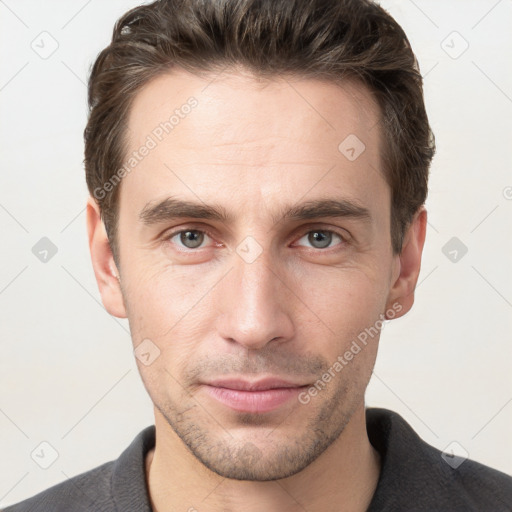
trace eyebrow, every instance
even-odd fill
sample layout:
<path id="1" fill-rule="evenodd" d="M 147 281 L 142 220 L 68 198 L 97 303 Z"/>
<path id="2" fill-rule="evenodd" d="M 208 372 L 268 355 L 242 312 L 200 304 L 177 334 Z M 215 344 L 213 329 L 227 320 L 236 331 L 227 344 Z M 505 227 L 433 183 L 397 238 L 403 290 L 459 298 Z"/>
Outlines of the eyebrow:
<path id="1" fill-rule="evenodd" d="M 231 223 L 234 219 L 233 214 L 228 214 L 224 207 L 217 205 L 208 205 L 203 203 L 169 197 L 155 204 L 147 203 L 139 214 L 139 221 L 148 226 L 165 222 L 179 218 L 188 218 L 214 220 L 226 223 Z M 298 205 L 286 206 L 280 210 L 282 214 L 271 216 L 275 224 L 284 220 L 293 221 L 309 220 L 319 218 L 352 218 L 371 223 L 372 217 L 368 209 L 349 199 L 338 199 L 326 198 L 307 201 Z"/>

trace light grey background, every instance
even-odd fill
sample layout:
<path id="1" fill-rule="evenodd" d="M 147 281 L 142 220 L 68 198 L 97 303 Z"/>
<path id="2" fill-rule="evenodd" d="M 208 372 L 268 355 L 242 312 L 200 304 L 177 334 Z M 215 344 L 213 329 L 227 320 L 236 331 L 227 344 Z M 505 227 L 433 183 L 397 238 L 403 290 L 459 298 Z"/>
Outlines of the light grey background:
<path id="1" fill-rule="evenodd" d="M 152 407 L 141 382 L 133 358 L 127 321 L 111 317 L 103 308 L 90 263 L 84 212 L 87 193 L 84 176 L 82 134 L 86 119 L 86 76 L 93 58 L 108 43 L 115 19 L 138 2 L 125 0 L 53 1 L 0 0 L 0 31 L 2 58 L 0 69 L 0 228 L 2 236 L 0 275 L 0 307 L 2 355 L 0 359 L 0 506 L 14 503 L 67 478 L 117 457 L 141 429 L 153 422 Z M 512 380 L 510 366 L 512 351 L 512 280 L 511 263 L 512 177 L 512 0 L 387 0 L 382 3 L 403 26 L 418 57 L 425 80 L 426 104 L 439 147 L 432 169 L 428 202 L 429 226 L 415 306 L 409 314 L 386 325 L 382 335 L 376 368 L 367 395 L 367 405 L 387 407 L 401 413 L 423 439 L 435 446 L 512 473 Z M 45 236 L 57 247 L 57 253 L 44 264 L 31 250 Z M 468 249 L 462 256 L 461 243 Z"/>

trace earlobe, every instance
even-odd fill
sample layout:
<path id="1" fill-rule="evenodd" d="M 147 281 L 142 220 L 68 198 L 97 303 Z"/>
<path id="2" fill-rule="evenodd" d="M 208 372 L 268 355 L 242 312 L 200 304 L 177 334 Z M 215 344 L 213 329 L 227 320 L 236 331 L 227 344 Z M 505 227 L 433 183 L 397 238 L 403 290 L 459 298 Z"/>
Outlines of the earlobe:
<path id="1" fill-rule="evenodd" d="M 86 206 L 88 240 L 93 268 L 95 276 L 104 306 L 111 315 L 121 318 L 127 318 L 120 282 L 120 277 L 119 272 L 116 266 L 97 202 L 90 196 Z"/>
<path id="2" fill-rule="evenodd" d="M 399 312 L 393 316 L 396 318 L 402 316 L 410 310 L 414 302 L 414 293 L 421 267 L 421 258 L 426 235 L 427 213 L 425 208 L 421 207 L 414 216 L 405 234 L 401 253 L 397 256 L 398 260 L 396 263 L 398 270 L 398 276 L 395 278 L 389 293 L 386 310 L 392 309 Z"/>

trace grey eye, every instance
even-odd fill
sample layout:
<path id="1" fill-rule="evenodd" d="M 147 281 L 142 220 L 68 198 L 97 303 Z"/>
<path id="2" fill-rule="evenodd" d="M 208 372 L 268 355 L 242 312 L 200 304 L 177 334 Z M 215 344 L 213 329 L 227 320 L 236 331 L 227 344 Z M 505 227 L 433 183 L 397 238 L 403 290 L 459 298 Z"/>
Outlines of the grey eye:
<path id="1" fill-rule="evenodd" d="M 333 237 L 337 237 L 342 243 L 343 241 L 342 237 L 336 233 L 328 230 L 313 230 L 303 236 L 300 240 L 307 239 L 307 243 L 309 243 L 313 248 L 320 249 L 326 248 L 330 246 L 333 241 Z"/>
<path id="2" fill-rule="evenodd" d="M 313 231 L 308 234 L 308 240 L 311 244 L 317 248 L 324 248 L 330 245 L 332 238 L 332 234 L 328 232 L 322 231 Z"/>
<path id="3" fill-rule="evenodd" d="M 200 246 L 204 240 L 204 235 L 201 231 L 195 230 L 186 230 L 178 233 L 180 242 L 187 248 L 192 249 L 196 248 Z"/>

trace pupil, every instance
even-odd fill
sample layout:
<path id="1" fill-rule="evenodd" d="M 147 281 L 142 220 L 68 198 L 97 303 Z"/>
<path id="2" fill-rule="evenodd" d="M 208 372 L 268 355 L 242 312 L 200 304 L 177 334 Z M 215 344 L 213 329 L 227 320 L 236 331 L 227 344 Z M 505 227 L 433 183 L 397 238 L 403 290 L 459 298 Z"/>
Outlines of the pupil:
<path id="1" fill-rule="evenodd" d="M 196 231 L 186 231 L 181 233 L 181 242 L 188 248 L 195 248 L 201 245 L 203 238 L 203 234 Z"/>
<path id="2" fill-rule="evenodd" d="M 324 248 L 330 245 L 332 236 L 329 232 L 329 234 L 320 231 L 316 231 L 309 234 L 309 242 L 314 246 L 318 248 Z"/>

